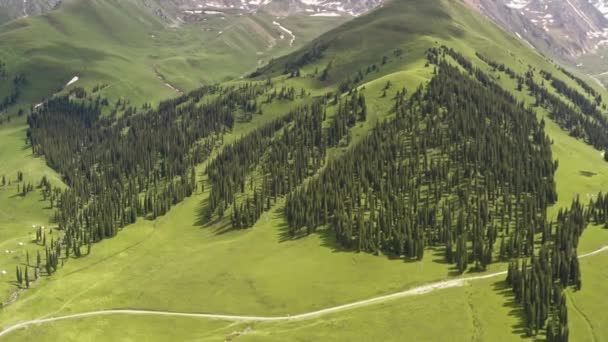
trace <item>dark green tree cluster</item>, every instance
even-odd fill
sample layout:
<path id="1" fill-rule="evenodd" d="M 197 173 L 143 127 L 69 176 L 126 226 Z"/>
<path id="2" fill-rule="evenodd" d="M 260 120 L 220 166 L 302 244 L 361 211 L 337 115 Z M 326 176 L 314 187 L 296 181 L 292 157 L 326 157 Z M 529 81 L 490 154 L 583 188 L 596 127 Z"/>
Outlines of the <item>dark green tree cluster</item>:
<path id="1" fill-rule="evenodd" d="M 162 102 L 157 109 L 152 109 L 140 114 L 128 114 L 116 119 L 101 115 L 101 105 L 97 102 L 84 102 L 66 97 L 57 97 L 48 101 L 28 117 L 28 137 L 35 155 L 45 155 L 48 164 L 62 175 L 69 188 L 59 195 L 46 184 L 42 184 L 44 191 L 58 209 L 56 216 L 59 227 L 64 233 L 47 254 L 51 262 L 63 249 L 66 257 L 83 255 L 81 248 L 86 245 L 88 254 L 91 243 L 116 235 L 120 228 L 135 221 L 140 215 L 154 218 L 167 212 L 171 206 L 191 195 L 197 189 L 195 166 L 205 160 L 224 132 L 232 128 L 235 120 L 235 113 L 246 111 L 248 106 L 270 88 L 260 83 L 226 87 L 209 86 L 199 89 L 178 98 Z M 56 263 L 49 262 L 50 269 L 56 269 Z M 200 101 L 204 97 L 210 97 L 209 101 Z"/>
<path id="2" fill-rule="evenodd" d="M 601 94 L 600 94 L 593 88 L 590 85 L 580 78 L 576 76 L 564 68 L 560 66 L 556 67 L 565 75 L 576 82 L 588 95 L 595 99 L 596 103 L 601 103 L 602 99 Z"/>
<path id="3" fill-rule="evenodd" d="M 577 255 L 578 240 L 587 224 L 583 207 L 577 199 L 572 204 L 570 210 L 559 211 L 554 233 L 552 230 L 553 224 L 549 226 L 548 239 L 543 244 L 536 255 L 532 256 L 529 263 L 527 259 L 521 260 L 515 259 L 510 262 L 507 274 L 507 282 L 511 285 L 516 301 L 521 304 L 525 315 L 529 335 L 536 336 L 540 330 L 546 329 L 547 341 L 568 341 L 568 331 L 567 310 L 563 288 L 573 285 L 578 291 L 582 288 L 580 267 Z"/>
<path id="4" fill-rule="evenodd" d="M 21 91 L 22 87 L 27 83 L 27 78 L 21 74 L 16 76 L 12 80 L 12 92 L 4 97 L 0 97 L 0 113 L 9 107 L 15 104 L 19 98 Z M 5 76 L 0 77 L 0 81 L 1 80 L 7 77 L 6 66 L 0 67 L 0 74 Z"/>
<path id="5" fill-rule="evenodd" d="M 601 96 L 597 95 L 592 102 L 586 95 L 580 93 L 576 89 L 569 86 L 563 81 L 555 77 L 551 73 L 544 71 L 540 71 L 540 75 L 547 81 L 549 81 L 552 87 L 560 94 L 561 94 L 567 98 L 577 107 L 581 110 L 581 112 L 596 118 L 604 118 L 598 106 L 601 104 Z"/>
<path id="6" fill-rule="evenodd" d="M 1 60 L 0 61 L 0 80 L 3 80 L 7 78 L 8 74 L 7 70 L 6 63 Z"/>
<path id="7" fill-rule="evenodd" d="M 285 74 L 286 74 L 294 70 L 299 69 L 308 64 L 315 62 L 323 57 L 323 53 L 329 46 L 329 44 L 319 41 L 314 42 L 308 50 L 303 50 L 300 52 L 298 57 L 293 60 L 289 59 L 285 66 Z"/>
<path id="8" fill-rule="evenodd" d="M 296 54 L 293 58 L 285 58 L 286 62 L 284 65 L 283 74 L 293 74 L 298 72 L 301 68 L 322 58 L 323 56 L 323 52 L 329 47 L 328 43 L 320 41 L 314 41 L 309 48 L 300 50 Z M 274 63 L 270 63 L 265 66 L 258 69 L 249 75 L 250 78 L 255 78 L 267 73 Z"/>
<path id="9" fill-rule="evenodd" d="M 348 144 L 348 139 L 341 144 L 342 139 L 349 137 L 350 128 L 352 128 L 356 123 L 365 121 L 367 117 L 367 108 L 364 95 L 356 91 L 352 91 L 350 96 L 346 96 L 342 97 L 338 104 L 337 111 L 331 119 L 327 134 L 327 142 L 329 146 L 346 145 Z"/>
<path id="10" fill-rule="evenodd" d="M 35 280 L 30 277 L 29 271 L 29 267 L 27 265 L 23 267 L 16 266 L 16 276 L 17 284 L 22 287 L 29 288 L 31 283 L 31 282 Z"/>
<path id="11" fill-rule="evenodd" d="M 436 61 L 439 70 L 426 89 L 420 88 L 409 100 L 399 91 L 395 99 L 396 119 L 378 125 L 369 136 L 340 158 L 329 163 L 323 172 L 287 197 L 285 212 L 291 234 L 311 233 L 320 226 L 328 225 L 333 231 L 339 244 L 344 247 L 362 251 L 400 255 L 410 258 L 422 258 L 424 247 L 430 245 L 445 245 L 446 259 L 464 271 L 471 262 L 480 269 L 492 261 L 496 241 L 501 238 L 501 253 L 504 258 L 533 254 L 535 232 L 546 225 L 544 220 L 546 208 L 557 199 L 553 177 L 556 166 L 552 159 L 549 139 L 531 111 L 515 101 L 511 95 L 494 84 L 487 85 L 464 74 L 449 64 L 439 55 L 432 54 L 431 61 Z"/>
<path id="12" fill-rule="evenodd" d="M 519 76 L 518 75 L 515 71 L 510 68 L 503 63 L 499 63 L 483 55 L 478 52 L 476 52 L 476 56 L 481 60 L 487 64 L 489 66 L 495 71 L 499 71 L 504 73 L 508 75 L 511 79 L 515 79 Z"/>
<path id="13" fill-rule="evenodd" d="M 442 60 L 445 60 L 447 56 L 451 57 L 453 60 L 470 74 L 473 74 L 474 66 L 472 62 L 463 55 L 452 48 L 443 45 L 438 48 L 433 47 L 428 49 L 426 53 L 426 56 L 429 64 L 436 65 L 436 66 L 440 64 Z"/>
<path id="14" fill-rule="evenodd" d="M 297 97 L 298 93 L 294 87 L 282 86 L 279 90 L 275 89 L 267 94 L 264 103 L 270 103 L 276 100 L 282 100 L 293 101 Z M 302 88 L 302 91 L 300 91 L 300 95 L 305 94 L 305 92 Z"/>
<path id="15" fill-rule="evenodd" d="M 518 91 L 522 91 L 525 84 L 535 100 L 535 105 L 542 106 L 547 109 L 551 117 L 561 128 L 566 130 L 573 136 L 584 140 L 598 149 L 607 150 L 608 136 L 606 132 L 608 128 L 608 121 L 600 110 L 600 106 L 605 110 L 601 95 L 582 80 L 562 68 L 559 68 L 564 74 L 577 82 L 593 100 L 593 101 L 550 73 L 542 70 L 539 72 L 544 81 L 548 81 L 554 90 L 568 99 L 570 103 L 565 102 L 545 87 L 545 83 L 538 84 L 534 78 L 534 71 L 531 67 L 524 75 L 518 75 L 506 68 L 500 68 L 500 64 L 477 54 L 480 59 L 496 69 L 505 73 L 518 81 Z M 444 51 L 454 57 L 459 54 L 453 50 L 442 48 L 434 51 Z M 469 68 L 469 63 L 464 63 L 463 67 L 471 73 L 476 71 Z M 463 60 L 462 55 L 454 60 Z M 475 76 L 480 76 L 477 71 Z"/>
<path id="16" fill-rule="evenodd" d="M 605 228 L 608 228 L 608 193 L 604 195 L 601 191 L 595 198 L 596 199 L 591 198 L 588 206 L 587 207 L 586 218 L 590 221 L 597 225 L 604 225 Z"/>
<path id="17" fill-rule="evenodd" d="M 261 178 L 261 186 L 256 186 L 254 178 L 253 189 L 253 194 L 247 193 L 240 205 L 234 202 L 231 220 L 233 228 L 244 228 L 251 227 L 258 219 L 263 211 L 271 209 L 271 201 L 276 202 L 277 198 L 290 192 L 306 178 L 313 175 L 324 163 L 326 152 L 326 144 L 322 125 L 324 114 L 324 107 L 319 102 L 310 106 L 305 106 L 306 110 L 295 117 L 294 121 L 277 134 L 272 141 L 258 168 Z"/>
<path id="18" fill-rule="evenodd" d="M 245 188 L 247 177 L 257 164 L 262 156 L 269 147 L 272 142 L 273 135 L 294 119 L 294 117 L 304 110 L 302 106 L 284 116 L 274 120 L 240 139 L 235 143 L 224 147 L 220 154 L 210 162 L 206 170 L 211 188 L 211 192 L 209 198 L 209 207 L 208 216 L 210 217 L 217 210 L 220 216 L 223 216 L 224 211 L 233 203 L 237 194 L 245 192 Z"/>
<path id="19" fill-rule="evenodd" d="M 353 77 L 349 77 L 339 83 L 338 89 L 340 93 L 344 93 L 352 91 L 355 87 L 363 81 L 364 77 L 364 76 L 361 70 L 359 70 Z"/>
<path id="20" fill-rule="evenodd" d="M 324 163 L 327 144 L 327 132 L 322 128 L 325 117 L 325 108 L 324 101 L 318 101 L 313 104 L 299 107 L 287 115 L 253 132 L 233 145 L 226 147 L 220 155 L 211 162 L 207 171 L 212 187 L 209 204 L 209 217 L 215 213 L 221 217 L 227 208 L 232 208 L 231 223 L 234 228 L 244 228 L 251 227 L 263 212 L 270 209 L 272 203 L 295 188 L 306 178 L 314 174 Z M 236 194 L 243 194 L 239 199 Z"/>
<path id="21" fill-rule="evenodd" d="M 525 76 L 525 82 L 530 92 L 536 98 L 536 105 L 540 105 L 547 109 L 552 120 L 556 122 L 561 128 L 569 132 L 571 136 L 582 139 L 591 145 L 602 150 L 608 148 L 608 121 L 602 113 L 593 105 L 589 101 L 585 108 L 592 108 L 589 112 L 585 112 L 582 108 L 565 102 L 557 96 L 553 94 L 543 86 L 535 82 L 532 70 L 528 71 Z"/>

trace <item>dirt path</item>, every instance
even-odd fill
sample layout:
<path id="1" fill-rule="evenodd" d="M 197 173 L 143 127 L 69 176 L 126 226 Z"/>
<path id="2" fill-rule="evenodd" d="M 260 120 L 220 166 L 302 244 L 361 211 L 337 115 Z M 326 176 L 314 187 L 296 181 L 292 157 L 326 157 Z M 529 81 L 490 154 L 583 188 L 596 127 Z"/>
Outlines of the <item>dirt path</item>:
<path id="1" fill-rule="evenodd" d="M 313 318 L 323 315 L 388 301 L 404 297 L 415 296 L 449 288 L 464 286 L 467 282 L 488 279 L 506 275 L 508 271 L 502 271 L 484 275 L 458 278 L 424 285 L 407 290 L 391 294 L 376 297 L 369 299 L 324 309 L 296 315 L 278 316 L 249 316 L 217 314 L 191 313 L 128 309 L 102 310 L 61 316 L 37 319 L 26 321 L 9 326 L 0 332 L 0 337 L 4 336 L 15 330 L 32 325 L 43 324 L 58 321 L 95 316 L 108 315 L 146 315 L 201 318 L 231 321 L 235 322 L 242 321 L 252 321 L 263 322 L 280 321 L 301 320 Z M 608 245 L 593 251 L 579 256 L 579 258 L 584 258 L 599 254 L 608 251 Z"/>

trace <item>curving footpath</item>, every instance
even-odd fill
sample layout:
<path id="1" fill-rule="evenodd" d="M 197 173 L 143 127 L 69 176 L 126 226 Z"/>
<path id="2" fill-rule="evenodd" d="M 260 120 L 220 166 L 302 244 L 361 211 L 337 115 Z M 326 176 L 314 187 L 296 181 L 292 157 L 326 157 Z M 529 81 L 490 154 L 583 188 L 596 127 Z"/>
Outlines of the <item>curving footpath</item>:
<path id="1" fill-rule="evenodd" d="M 251 316 L 231 315 L 177 312 L 144 310 L 126 309 L 102 310 L 40 319 L 36 319 L 15 324 L 6 328 L 0 332 L 0 337 L 4 336 L 18 329 L 33 325 L 77 318 L 106 315 L 146 315 L 201 318 L 231 321 L 255 321 L 260 322 L 283 321 L 308 319 L 327 314 L 382 302 L 404 297 L 420 295 L 448 288 L 463 286 L 466 282 L 487 279 L 496 277 L 506 275 L 508 271 L 502 271 L 484 275 L 460 278 L 433 283 L 413 288 L 408 290 L 342 305 L 310 312 L 301 314 L 294 315 L 267 317 L 269 316 Z M 584 258 L 602 253 L 608 250 L 608 245 L 594 251 L 579 256 L 579 258 Z"/>

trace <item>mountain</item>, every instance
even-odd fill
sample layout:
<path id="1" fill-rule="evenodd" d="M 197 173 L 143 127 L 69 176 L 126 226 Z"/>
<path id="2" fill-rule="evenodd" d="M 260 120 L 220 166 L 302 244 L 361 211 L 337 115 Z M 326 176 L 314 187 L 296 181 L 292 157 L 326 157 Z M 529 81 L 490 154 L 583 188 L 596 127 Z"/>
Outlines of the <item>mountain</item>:
<path id="1" fill-rule="evenodd" d="M 382 0 L 343 0 L 339 1 L 325 0 L 220 0 L 162 0 L 161 5 L 166 8 L 177 8 L 186 14 L 204 14 L 205 11 L 222 10 L 231 10 L 247 12 L 255 12 L 259 10 L 264 10 L 273 15 L 282 16 L 286 16 L 298 14 L 303 14 L 311 16 L 357 16 L 365 13 L 381 4 Z"/>
<path id="2" fill-rule="evenodd" d="M 539 0 L 464 0 L 467 4 L 489 18 L 497 24 L 543 54 L 560 61 L 573 68 L 575 67 L 608 85 L 606 77 L 608 69 L 608 64 L 605 60 L 608 44 L 608 1 L 602 0 L 563 0 L 559 1 Z"/>
<path id="3" fill-rule="evenodd" d="M 298 15 L 278 18 L 262 9 L 252 13 L 219 8 L 202 13 L 189 14 L 176 7 L 176 3 L 146 0 L 70 0 L 64 2 L 55 10 L 40 15 L 14 20 L 0 27 L 0 61 L 4 62 L 11 77 L 22 75 L 29 81 L 20 88 L 18 104 L 25 105 L 35 104 L 64 88 L 71 79 L 78 76 L 80 81 L 74 86 L 93 87 L 107 83 L 102 93 L 113 99 L 126 97 L 135 103 L 143 103 L 153 99 L 160 99 L 207 84 L 236 79 L 277 57 L 297 49 L 324 32 L 352 18 L 348 16 L 337 17 Z"/>
<path id="4" fill-rule="evenodd" d="M 565 60 L 573 61 L 582 55 L 596 52 L 599 46 L 607 42 L 608 34 L 608 20 L 604 13 L 603 1 L 577 0 L 550 1 L 538 0 L 466 0 L 469 4 L 490 18 L 501 26 L 542 51 Z"/>
<path id="5" fill-rule="evenodd" d="M 244 13 L 252 13 L 262 10 L 276 16 L 289 16 L 299 14 L 310 16 L 332 17 L 347 16 L 357 16 L 365 13 L 381 4 L 383 0 L 343 0 L 337 1 L 327 0 L 204 0 L 137 0 L 153 13 L 167 21 L 178 21 L 191 19 L 192 16 L 202 15 L 216 12 L 220 10 L 227 10 Z M 42 14 L 57 8 L 61 5 L 62 0 L 3 0 L 0 4 L 0 24 L 14 19 Z"/>
<path id="6" fill-rule="evenodd" d="M 17 18 L 30 16 L 33 15 L 38 15 L 49 11 L 56 8 L 61 4 L 61 0 L 4 0 L 0 2 L 0 24 Z"/>

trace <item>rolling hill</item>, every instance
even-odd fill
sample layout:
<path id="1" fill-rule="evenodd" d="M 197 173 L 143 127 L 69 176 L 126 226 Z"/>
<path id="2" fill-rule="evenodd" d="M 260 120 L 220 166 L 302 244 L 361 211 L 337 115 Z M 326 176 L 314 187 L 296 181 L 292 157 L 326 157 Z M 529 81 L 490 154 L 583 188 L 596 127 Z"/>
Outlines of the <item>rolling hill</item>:
<path id="1" fill-rule="evenodd" d="M 144 1 L 106 1 L 72 0 L 63 2 L 59 9 L 39 16 L 16 20 L 0 27 L 0 59 L 6 66 L 10 78 L 22 74 L 28 81 L 22 87 L 18 101 L 22 108 L 38 103 L 63 88 L 74 77 L 79 77 L 78 85 L 90 90 L 96 86 L 104 86 L 100 93 L 112 100 L 126 98 L 135 105 L 172 96 L 178 91 L 190 90 L 202 85 L 238 78 L 276 56 L 298 48 L 312 38 L 347 19 L 340 17 L 310 17 L 294 16 L 283 19 L 278 19 L 263 12 L 245 14 L 230 11 L 196 15 L 188 21 L 159 17 L 151 4 Z"/>

